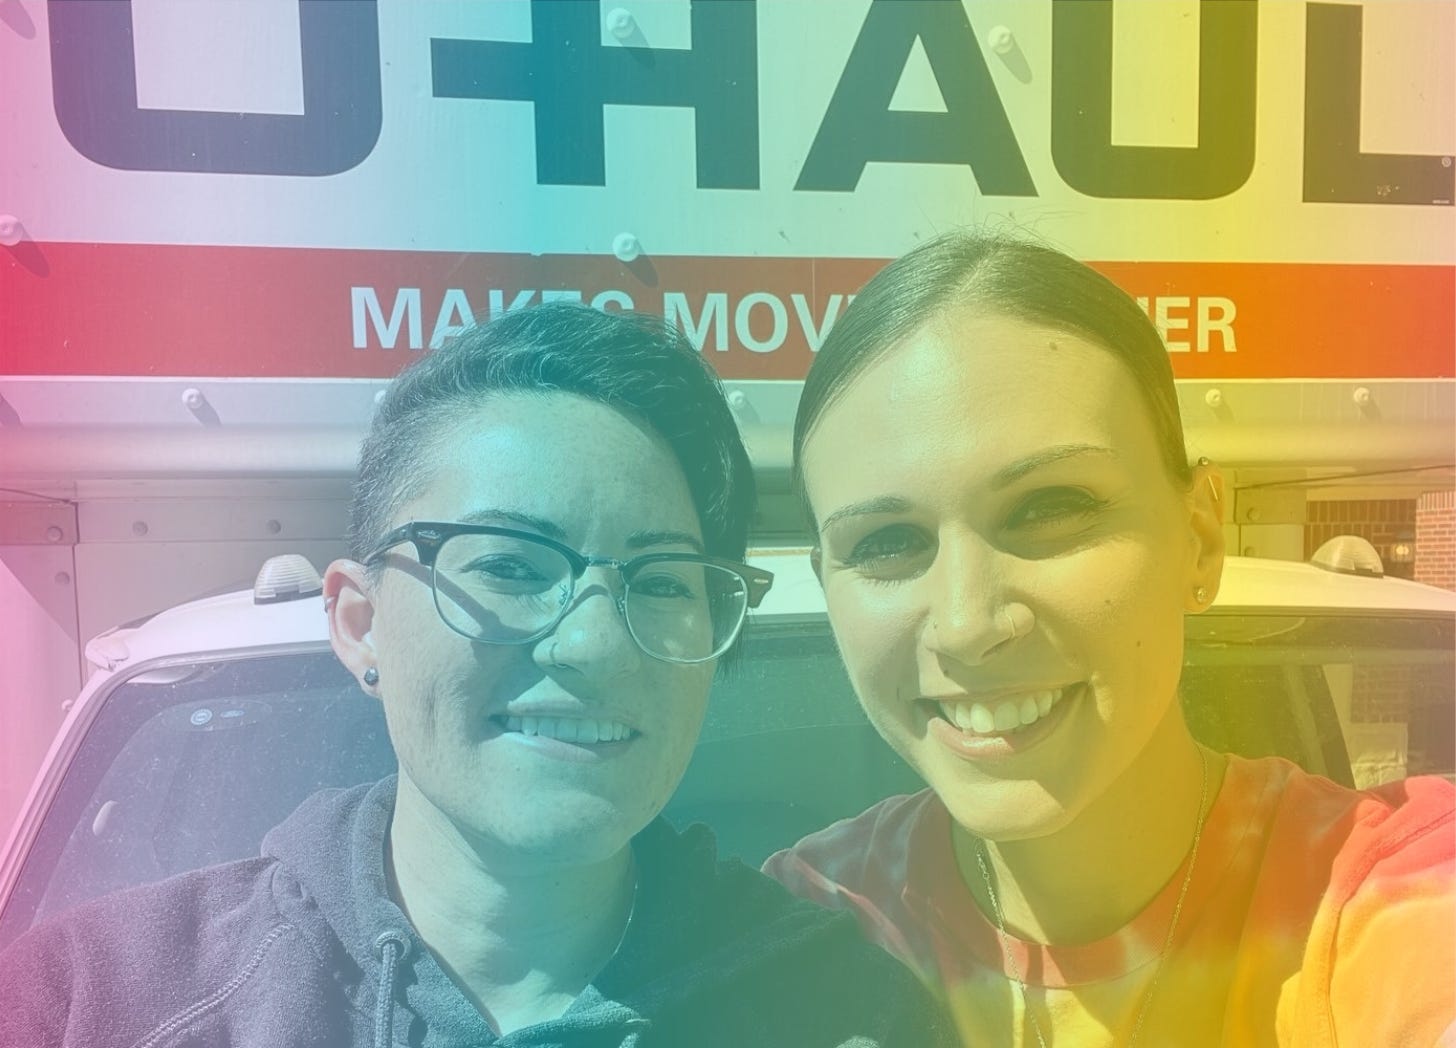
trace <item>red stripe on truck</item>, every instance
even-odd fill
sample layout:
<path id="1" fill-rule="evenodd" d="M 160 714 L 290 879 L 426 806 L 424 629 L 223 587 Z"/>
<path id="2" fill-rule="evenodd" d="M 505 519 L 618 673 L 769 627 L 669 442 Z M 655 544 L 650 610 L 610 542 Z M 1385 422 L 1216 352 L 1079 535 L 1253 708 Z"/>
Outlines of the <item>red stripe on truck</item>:
<path id="1" fill-rule="evenodd" d="M 727 379 L 801 379 L 832 322 L 884 259 L 648 256 L 626 264 L 611 256 L 502 254 L 27 242 L 0 255 L 0 373 L 25 376 L 386 377 L 475 317 L 552 298 L 576 298 L 610 309 L 632 307 L 671 316 Z M 1456 266 L 1166 262 L 1093 262 L 1137 298 L 1164 333 L 1177 376 L 1190 379 L 1445 378 L 1454 374 L 1451 346 L 1456 340 Z"/>

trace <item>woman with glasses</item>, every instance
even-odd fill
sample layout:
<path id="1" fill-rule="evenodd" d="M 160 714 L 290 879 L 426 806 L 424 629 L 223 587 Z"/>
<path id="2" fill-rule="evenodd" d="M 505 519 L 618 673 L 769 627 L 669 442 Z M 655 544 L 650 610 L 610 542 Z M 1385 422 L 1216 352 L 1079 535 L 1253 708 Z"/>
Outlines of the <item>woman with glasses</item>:
<path id="1" fill-rule="evenodd" d="M 350 527 L 354 558 L 330 565 L 324 588 L 334 650 L 381 706 L 400 765 L 397 778 L 312 798 L 266 839 L 263 856 L 100 901 L 20 941 L 0 963 L 0 1046 L 417 1045 L 651 1046 L 931 1046 L 948 1042 L 934 1005 L 910 973 L 861 938 L 853 920 L 797 900 L 759 872 L 716 860 L 711 836 L 699 827 L 681 836 L 658 818 L 693 752 L 714 674 L 772 577 L 742 562 L 754 500 L 749 463 L 715 377 L 679 333 L 647 318 L 555 304 L 517 312 L 466 333 L 405 371 L 388 389 L 363 448 Z"/>
<path id="2" fill-rule="evenodd" d="M 1366 793 L 1344 788 L 1276 758 L 1249 760 L 1208 751 L 1192 738 L 1178 698 L 1185 616 L 1206 609 L 1218 590 L 1223 558 L 1221 477 L 1207 464 L 1188 461 L 1169 360 L 1156 330 L 1133 300 L 1091 269 L 1036 244 L 955 233 L 916 249 L 872 278 L 824 342 L 807 379 L 795 427 L 796 468 L 818 534 L 814 558 L 836 639 L 863 708 L 882 736 L 924 777 L 928 791 L 889 800 L 770 859 L 768 869 L 802 895 L 855 913 L 864 928 L 943 993 L 967 1044 L 1004 1046 L 1431 1045 L 1456 1033 L 1456 964 L 1453 960 L 1453 788 L 1445 781 L 1415 778 Z"/>

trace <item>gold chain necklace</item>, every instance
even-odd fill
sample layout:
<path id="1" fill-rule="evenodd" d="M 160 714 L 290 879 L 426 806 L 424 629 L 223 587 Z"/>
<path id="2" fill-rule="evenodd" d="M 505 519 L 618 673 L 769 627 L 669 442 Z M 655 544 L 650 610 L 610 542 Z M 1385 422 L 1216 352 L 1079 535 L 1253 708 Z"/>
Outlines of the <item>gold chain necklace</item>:
<path id="1" fill-rule="evenodd" d="M 1128 1048 L 1136 1045 L 1149 1007 L 1156 993 L 1163 968 L 1174 938 L 1197 859 L 1205 819 L 1208 785 L 1208 760 L 1200 746 L 1201 787 L 1193 840 L 1186 872 L 1181 885 L 1165 939 L 1158 956 L 1151 983 L 1140 1004 L 1132 1034 L 1128 1042 Z M 977 840 L 976 858 L 993 912 L 1001 947 L 1020 995 L 1024 1013 L 1031 1023 L 1039 1048 L 1047 1048 L 1047 1042 L 1030 1004 L 1025 981 L 1010 945 L 1004 917 L 988 868 L 985 841 Z"/>

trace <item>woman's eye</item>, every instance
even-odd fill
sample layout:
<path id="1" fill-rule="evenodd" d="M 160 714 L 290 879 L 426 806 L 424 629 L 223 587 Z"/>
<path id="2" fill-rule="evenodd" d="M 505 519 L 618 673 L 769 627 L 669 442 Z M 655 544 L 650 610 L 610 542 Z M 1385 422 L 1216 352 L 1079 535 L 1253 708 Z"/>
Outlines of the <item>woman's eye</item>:
<path id="1" fill-rule="evenodd" d="M 670 574 L 640 575 L 632 580 L 631 587 L 633 592 L 642 596 L 660 599 L 692 599 L 696 597 L 695 589 L 680 577 Z"/>
<path id="2" fill-rule="evenodd" d="M 1012 528 L 1034 528 L 1079 522 L 1104 507 L 1104 502 L 1084 490 L 1072 488 L 1057 488 L 1037 492 L 1020 503 L 1009 517 L 1007 525 Z"/>
<path id="3" fill-rule="evenodd" d="M 896 525 L 881 529 L 857 541 L 842 562 L 849 567 L 859 569 L 869 574 L 881 574 L 903 570 L 929 549 L 930 543 L 919 530 L 907 525 Z"/>
<path id="4" fill-rule="evenodd" d="M 530 581 L 543 581 L 545 577 L 534 564 L 524 558 L 505 556 L 480 557 L 466 565 L 464 572 L 493 580 L 525 582 Z"/>

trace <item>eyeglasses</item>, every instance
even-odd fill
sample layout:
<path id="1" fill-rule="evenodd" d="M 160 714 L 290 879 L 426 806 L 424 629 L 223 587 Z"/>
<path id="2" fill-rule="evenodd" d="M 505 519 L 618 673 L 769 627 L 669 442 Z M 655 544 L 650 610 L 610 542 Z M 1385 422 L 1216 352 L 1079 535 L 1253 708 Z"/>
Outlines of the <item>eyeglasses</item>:
<path id="1" fill-rule="evenodd" d="M 389 549 L 406 542 L 414 543 L 420 564 L 430 569 L 434 604 L 447 627 L 473 641 L 494 644 L 529 644 L 554 631 L 570 608 L 577 582 L 591 565 L 616 568 L 624 583 L 615 601 L 631 636 L 645 653 L 664 662 L 687 664 L 705 662 L 723 655 L 739 635 L 749 608 L 757 607 L 772 585 L 773 574 L 751 566 L 699 554 L 672 552 L 649 553 L 626 560 L 589 556 L 544 536 L 497 526 L 413 521 L 388 533 L 366 557 L 365 564 L 377 564 Z"/>

